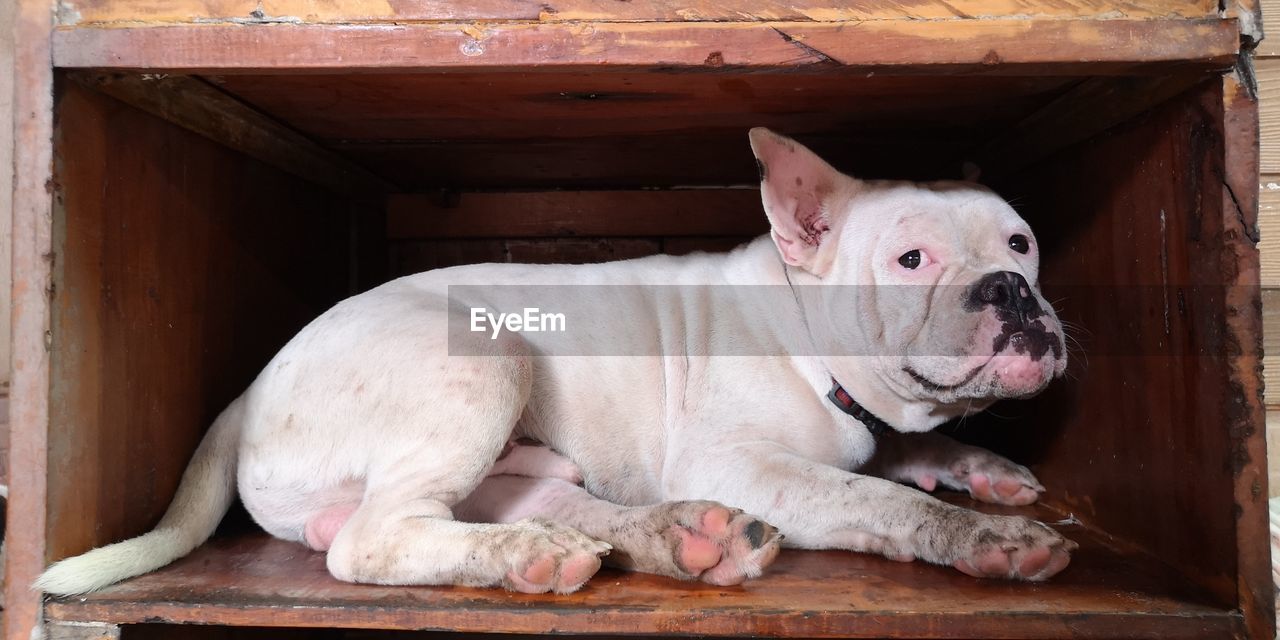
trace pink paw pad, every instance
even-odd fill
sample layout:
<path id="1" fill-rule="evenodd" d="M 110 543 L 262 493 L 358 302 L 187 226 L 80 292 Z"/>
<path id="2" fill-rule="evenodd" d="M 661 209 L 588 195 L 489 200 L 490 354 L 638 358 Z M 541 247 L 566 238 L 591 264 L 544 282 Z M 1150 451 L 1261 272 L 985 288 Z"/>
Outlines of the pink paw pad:
<path id="1" fill-rule="evenodd" d="M 721 561 L 722 551 L 721 546 L 711 539 L 682 527 L 673 527 L 673 531 L 679 540 L 678 554 L 677 561 L 686 572 L 696 575 L 717 565 Z"/>

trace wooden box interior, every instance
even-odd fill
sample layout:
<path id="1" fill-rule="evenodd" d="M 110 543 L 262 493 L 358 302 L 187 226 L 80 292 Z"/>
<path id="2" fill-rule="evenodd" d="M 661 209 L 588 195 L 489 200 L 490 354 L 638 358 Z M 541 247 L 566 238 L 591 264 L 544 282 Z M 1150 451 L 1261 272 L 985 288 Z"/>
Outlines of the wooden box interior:
<path id="1" fill-rule="evenodd" d="M 465 589 L 407 589 L 344 585 L 326 577 L 321 557 L 251 530 L 230 531 L 169 568 L 84 598 L 50 601 L 45 614 L 60 620 L 593 634 L 984 637 L 1207 637 L 1238 633 L 1244 599 L 1239 541 L 1256 533 L 1237 526 L 1234 477 L 1249 460 L 1238 450 L 1259 383 L 1241 384 L 1229 327 L 1247 293 L 1228 288 L 1239 278 L 1229 249 L 1246 230 L 1226 208 L 1224 95 L 1220 78 L 1102 78 L 1019 75 L 887 75 L 814 72 L 702 74 L 615 70 L 190 76 L 168 79 L 107 72 L 60 76 L 56 93 L 54 358 L 49 445 L 48 557 L 53 560 L 148 530 L 165 509 L 188 458 L 209 422 L 298 328 L 333 302 L 390 278 L 430 268 L 481 261 L 582 262 L 726 248 L 765 230 L 746 130 L 761 124 L 795 136 L 845 171 L 862 177 L 955 178 L 971 160 L 1034 226 L 1044 248 L 1043 288 L 1073 292 L 1057 304 L 1081 341 L 1068 376 L 1037 400 L 999 404 L 996 418 L 973 420 L 954 430 L 960 438 L 983 442 L 1032 467 L 1049 490 L 1042 505 L 1021 511 L 1055 522 L 1083 545 L 1072 568 L 1045 585 L 973 581 L 948 569 L 835 553 L 786 552 L 775 574 L 741 588 L 723 589 L 607 572 L 574 596 L 534 597 Z M 313 142 L 361 179 L 326 183 L 304 167 L 250 152 L 235 118 L 199 109 L 201 90 L 222 96 Z M 1154 101 L 1129 116 L 1071 109 L 1079 93 L 1142 83 Z M 1085 140 L 1058 149 L 1023 128 L 1029 117 L 1050 110 Z M 1220 290 L 1180 298 L 1176 292 L 1198 284 Z"/>

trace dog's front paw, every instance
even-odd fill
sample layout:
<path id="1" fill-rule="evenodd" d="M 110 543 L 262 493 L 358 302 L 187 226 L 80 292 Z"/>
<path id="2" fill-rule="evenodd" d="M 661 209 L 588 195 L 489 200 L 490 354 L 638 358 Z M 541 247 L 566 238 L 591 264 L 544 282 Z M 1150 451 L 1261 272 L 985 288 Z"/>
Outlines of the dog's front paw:
<path id="1" fill-rule="evenodd" d="M 991 452 L 976 448 L 971 448 L 946 466 L 932 482 L 960 491 L 966 491 L 975 499 L 989 503 L 1018 506 L 1028 505 L 1037 501 L 1044 488 L 1029 469 Z M 923 487 L 929 490 L 933 487 Z"/>
<path id="2" fill-rule="evenodd" d="M 1018 516 L 992 516 L 976 514 L 974 525 L 965 530 L 955 532 L 954 540 L 956 544 L 951 563 L 957 570 L 975 577 L 1018 579 L 1033 581 L 1045 580 L 1062 571 L 1070 563 L 1071 553 L 1079 546 L 1042 523 Z"/>

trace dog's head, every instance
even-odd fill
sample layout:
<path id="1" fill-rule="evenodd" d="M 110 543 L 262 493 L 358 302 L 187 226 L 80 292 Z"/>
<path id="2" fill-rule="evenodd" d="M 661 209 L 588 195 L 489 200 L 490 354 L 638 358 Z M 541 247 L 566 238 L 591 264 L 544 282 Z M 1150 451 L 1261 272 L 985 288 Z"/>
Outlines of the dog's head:
<path id="1" fill-rule="evenodd" d="M 839 173 L 801 144 L 765 129 L 754 129 L 749 136 L 760 168 L 762 199 L 772 227 L 771 235 L 784 262 L 798 268 L 803 282 L 833 286 L 805 288 L 813 310 L 807 317 L 811 337 L 828 370 L 845 388 L 886 389 L 908 400 L 932 405 L 929 414 L 894 425 L 903 430 L 927 429 L 956 414 L 982 409 L 1000 398 L 1029 396 L 1038 392 L 1066 368 L 1063 332 L 1055 312 L 1038 291 L 1039 248 L 1029 225 L 1002 199 L 981 185 L 963 182 L 920 183 L 858 180 Z"/>

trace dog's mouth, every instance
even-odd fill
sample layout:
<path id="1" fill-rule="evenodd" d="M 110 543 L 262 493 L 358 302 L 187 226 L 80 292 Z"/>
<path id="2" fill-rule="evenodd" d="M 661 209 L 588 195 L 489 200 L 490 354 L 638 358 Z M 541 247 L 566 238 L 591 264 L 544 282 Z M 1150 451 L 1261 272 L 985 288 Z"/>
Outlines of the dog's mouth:
<path id="1" fill-rule="evenodd" d="M 925 376 L 909 366 L 904 366 L 903 371 L 926 390 L 930 392 L 947 392 L 956 390 L 966 385 L 979 375 L 990 360 L 990 358 L 966 373 L 960 381 L 952 384 L 946 384 L 934 381 Z"/>

